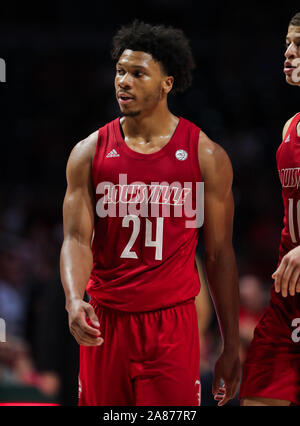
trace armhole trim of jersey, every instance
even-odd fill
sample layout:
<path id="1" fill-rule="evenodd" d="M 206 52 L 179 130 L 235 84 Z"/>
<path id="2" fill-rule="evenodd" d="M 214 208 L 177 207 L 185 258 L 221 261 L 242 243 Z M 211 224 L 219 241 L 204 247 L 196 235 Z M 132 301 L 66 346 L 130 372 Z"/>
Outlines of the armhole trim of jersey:
<path id="1" fill-rule="evenodd" d="M 300 121 L 300 112 L 296 114 L 295 114 L 291 121 L 285 134 L 283 138 L 283 142 L 285 140 L 289 133 L 292 137 L 299 138 L 300 140 L 300 137 L 297 132 L 297 127 Z"/>
<path id="2" fill-rule="evenodd" d="M 198 181 L 200 175 L 200 182 L 203 181 L 202 173 L 199 160 L 199 148 L 201 129 L 197 127 L 196 127 L 193 133 L 193 166 L 194 176 L 196 181 Z M 196 140 L 194 140 L 195 137 Z"/>

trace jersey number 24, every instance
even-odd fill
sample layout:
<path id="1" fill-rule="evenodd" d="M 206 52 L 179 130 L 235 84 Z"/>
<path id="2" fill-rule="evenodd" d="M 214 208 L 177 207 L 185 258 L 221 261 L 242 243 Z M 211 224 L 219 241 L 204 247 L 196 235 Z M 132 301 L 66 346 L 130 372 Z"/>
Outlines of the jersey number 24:
<path id="1" fill-rule="evenodd" d="M 152 240 L 152 222 L 146 217 L 145 238 L 145 247 L 155 247 L 155 260 L 162 260 L 163 240 L 163 217 L 156 217 L 156 235 L 154 240 Z M 129 227 L 129 224 L 132 220 L 133 224 L 133 228 L 131 236 L 127 244 L 121 254 L 120 258 L 128 258 L 137 259 L 138 257 L 137 253 L 131 249 L 132 248 L 139 234 L 140 230 L 140 226 L 141 220 L 139 216 L 133 215 L 125 215 L 122 221 L 122 227 Z"/>

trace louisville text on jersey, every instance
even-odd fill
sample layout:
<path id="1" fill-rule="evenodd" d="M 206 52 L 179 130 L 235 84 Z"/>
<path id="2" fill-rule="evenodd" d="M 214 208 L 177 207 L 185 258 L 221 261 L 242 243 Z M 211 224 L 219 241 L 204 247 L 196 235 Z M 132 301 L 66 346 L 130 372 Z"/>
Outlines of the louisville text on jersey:
<path id="1" fill-rule="evenodd" d="M 299 188 L 300 180 L 300 168 L 284 168 L 286 169 L 282 169 L 278 170 L 280 180 L 283 188 L 290 188 L 294 187 L 298 189 Z"/>
<path id="2" fill-rule="evenodd" d="M 196 219 L 197 225 L 194 226 L 199 227 L 203 225 L 204 189 L 204 182 L 184 182 L 184 187 L 178 182 L 152 182 L 148 184 L 141 182 L 137 182 L 127 183 L 127 178 L 125 174 L 119 174 L 119 184 L 114 184 L 111 182 L 102 182 L 97 185 L 96 194 L 102 195 L 97 202 L 96 206 L 96 210 L 99 217 L 123 217 L 129 214 L 132 214 L 144 217 L 179 217 L 192 218 Z"/>

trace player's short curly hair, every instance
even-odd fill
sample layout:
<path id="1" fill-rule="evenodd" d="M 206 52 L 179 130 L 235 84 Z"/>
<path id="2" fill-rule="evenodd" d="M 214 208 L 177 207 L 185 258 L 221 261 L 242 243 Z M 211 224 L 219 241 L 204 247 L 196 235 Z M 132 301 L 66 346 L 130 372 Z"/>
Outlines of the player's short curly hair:
<path id="1" fill-rule="evenodd" d="M 296 26 L 300 26 L 300 12 L 299 12 L 295 14 L 292 18 L 289 23 L 289 27 L 291 25 Z"/>
<path id="2" fill-rule="evenodd" d="M 151 54 L 154 60 L 160 63 L 165 73 L 174 77 L 173 87 L 171 93 L 183 92 L 192 84 L 192 71 L 195 67 L 195 63 L 193 57 L 189 41 L 182 30 L 160 25 L 155 26 L 136 20 L 132 24 L 122 27 L 116 34 L 113 39 L 113 46 L 111 52 L 112 58 L 117 61 L 125 49 L 140 51 Z"/>

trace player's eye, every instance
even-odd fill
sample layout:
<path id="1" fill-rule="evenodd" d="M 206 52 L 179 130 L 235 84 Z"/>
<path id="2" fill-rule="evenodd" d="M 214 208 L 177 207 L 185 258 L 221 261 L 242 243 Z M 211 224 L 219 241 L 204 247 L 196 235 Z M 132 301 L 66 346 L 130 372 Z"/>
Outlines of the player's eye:
<path id="1" fill-rule="evenodd" d="M 124 74 L 124 70 L 122 69 L 118 69 L 117 67 L 116 72 L 118 75 L 123 75 Z"/>
<path id="2" fill-rule="evenodd" d="M 133 73 L 135 77 L 141 77 L 142 75 L 143 74 L 139 71 L 136 71 Z"/>

